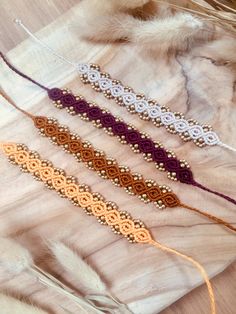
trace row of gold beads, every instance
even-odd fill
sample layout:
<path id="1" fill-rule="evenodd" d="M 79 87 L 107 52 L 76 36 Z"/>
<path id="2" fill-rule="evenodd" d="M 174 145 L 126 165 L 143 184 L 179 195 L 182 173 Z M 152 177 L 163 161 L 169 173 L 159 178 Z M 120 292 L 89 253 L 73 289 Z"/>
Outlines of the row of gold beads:
<path id="1" fill-rule="evenodd" d="M 58 125 L 57 120 L 52 118 L 48 118 L 48 124 L 54 124 L 58 126 L 58 131 L 69 131 L 69 127 Z M 68 144 L 61 145 L 56 142 L 57 139 L 56 136 L 52 136 L 50 139 L 52 143 L 58 145 L 62 146 L 63 150 L 70 153 L 68 149 Z M 146 203 L 152 202 L 151 201 L 145 192 L 141 195 L 137 195 L 139 199 Z M 160 210 L 166 207 L 161 199 L 153 202 Z M 108 177 L 105 170 L 96 170 L 99 176 L 105 179 L 108 179 Z M 154 180 L 145 180 L 145 184 L 150 188 L 157 185 Z M 134 195 L 133 189 L 132 185 L 128 187 L 125 187 L 125 191 L 130 195 Z M 119 166 L 121 172 L 125 173 L 130 173 L 130 169 L 125 166 Z M 122 186 L 118 178 L 113 178 L 115 179 L 110 179 L 113 184 L 117 186 Z M 93 161 L 88 161 L 90 162 L 85 162 L 86 166 L 90 169 L 94 170 Z M 108 161 L 108 165 L 118 165 L 115 159 L 110 158 Z M 70 133 L 71 140 L 80 139 L 80 137 L 74 133 Z M 132 175 L 134 180 L 138 180 L 143 179 L 141 174 Z M 82 144 L 84 148 L 92 147 L 91 143 L 84 141 Z M 95 156 L 99 157 L 104 156 L 104 152 L 100 151 L 95 151 Z M 159 186 L 163 194 L 167 192 L 171 192 L 171 190 L 169 187 L 166 192 L 166 188 L 162 189 L 162 186 Z M 74 157 L 79 161 L 81 161 L 80 153 L 74 154 L 73 153 Z M 42 136 L 45 136 L 44 128 L 40 128 L 39 131 Z"/>
<path id="2" fill-rule="evenodd" d="M 37 159 L 41 161 L 41 165 L 40 168 L 49 167 L 53 169 L 53 175 L 63 175 L 66 179 L 67 184 L 73 183 L 77 184 L 77 180 L 72 176 L 66 176 L 65 175 L 65 171 L 61 169 L 53 167 L 51 162 L 44 160 L 40 160 L 38 152 L 29 151 L 25 145 L 18 144 L 17 147 L 17 152 L 26 151 L 29 153 L 29 159 Z M 15 161 L 15 155 L 18 153 L 16 152 L 9 155 L 9 160 L 12 164 L 16 164 L 20 166 L 20 168 L 23 172 L 27 172 L 32 174 L 36 180 L 43 182 L 48 189 L 55 190 L 52 183 L 50 179 L 45 180 L 45 181 L 40 178 L 40 173 L 39 169 L 34 172 L 30 172 L 27 167 L 27 163 L 20 164 Z M 141 228 L 145 228 L 144 223 L 139 220 L 134 219 L 127 213 L 123 211 L 119 211 L 121 219 L 128 219 L 132 220 L 134 224 L 137 229 Z M 94 202 L 99 201 L 103 201 L 103 197 L 98 193 L 91 193 L 89 186 L 83 185 L 78 185 L 80 193 L 87 192 L 92 194 Z M 110 202 L 105 202 L 108 211 L 114 210 L 118 211 L 116 203 Z M 133 234 L 123 235 L 128 241 L 132 243 L 136 242 Z M 112 231 L 116 234 L 121 234 L 119 227 L 119 224 L 111 226 Z M 105 216 L 101 216 L 96 219 L 102 224 L 107 224 L 105 220 Z M 75 206 L 79 206 L 78 201 L 76 197 L 69 199 Z M 88 215 L 92 215 L 92 212 L 90 206 L 87 206 L 84 210 Z M 57 192 L 62 198 L 66 197 L 63 188 L 59 190 Z"/>
<path id="3" fill-rule="evenodd" d="M 180 132 L 175 130 L 174 124 L 169 125 L 165 125 L 166 129 L 173 134 L 179 134 L 180 138 L 185 142 L 189 141 L 193 141 L 197 146 L 202 147 L 206 146 L 205 140 L 201 137 L 197 139 L 192 139 L 187 131 Z M 80 76 L 83 83 L 88 84 L 90 83 L 93 89 L 98 92 L 103 92 L 105 96 L 109 99 L 114 99 L 120 105 L 124 105 L 123 98 L 119 96 L 117 97 L 113 96 L 109 89 L 103 91 L 100 87 L 98 82 L 92 83 L 89 81 L 86 74 L 83 74 Z M 141 119 L 146 120 L 152 120 L 154 124 L 158 127 L 163 126 L 163 124 L 160 117 L 155 118 L 151 118 L 146 110 L 140 113 L 136 112 L 134 103 L 126 107 L 129 112 L 134 113 L 138 113 Z M 101 78 L 107 78 L 112 79 L 108 73 L 100 72 L 100 67 L 95 64 L 90 64 L 90 69 L 99 71 Z M 123 86 L 122 82 L 118 80 L 112 80 L 112 85 L 122 85 L 124 89 L 124 92 L 129 93 L 134 93 L 133 89 L 128 86 Z M 144 94 L 136 94 L 136 98 L 139 100 L 145 99 L 151 106 L 156 104 L 156 101 L 151 99 L 146 99 Z M 182 113 L 178 112 L 173 112 L 177 120 L 178 119 L 185 119 L 185 117 Z M 199 125 L 197 121 L 193 119 L 188 119 L 187 121 L 190 126 Z M 212 131 L 212 125 L 202 125 L 204 132 Z M 164 106 L 160 106 L 161 111 L 162 113 L 171 111 L 168 107 Z"/>
<path id="4" fill-rule="evenodd" d="M 176 174 L 177 176 L 176 172 L 168 172 L 167 174 L 168 178 L 172 180 L 177 181 Z M 140 151 L 138 147 L 138 144 L 129 144 L 134 153 L 140 153 Z M 160 162 L 161 163 L 156 163 L 156 168 L 161 171 L 165 171 L 164 163 Z M 145 160 L 149 162 L 153 161 L 150 153 L 147 154 L 143 153 L 143 156 Z M 123 144 L 127 144 L 127 141 L 125 140 L 125 136 L 116 136 L 121 143 Z M 82 114 L 78 114 L 82 120 L 87 121 L 89 121 L 89 118 L 88 118 L 86 113 Z M 92 122 L 96 127 L 101 128 L 102 128 L 102 123 L 101 125 L 100 120 L 95 120 L 97 121 L 92 121 Z M 114 136 L 111 128 L 107 128 L 103 127 L 104 131 L 109 135 L 110 135 Z M 69 112 L 67 113 L 69 113 L 73 115 L 76 114 L 73 107 L 72 106 L 65 109 Z M 181 160 L 181 167 L 183 168 L 185 167 L 190 168 L 186 160 Z M 175 154 L 171 151 L 167 151 L 168 155 L 168 157 L 171 157 L 176 158 Z M 54 104 L 57 108 L 61 108 L 62 107 L 60 101 L 56 101 L 58 102 L 54 102 Z M 156 142 L 155 141 L 155 146 L 156 148 L 163 147 L 162 143 Z M 141 138 L 146 139 L 148 138 L 148 134 L 142 133 Z M 122 120 L 118 117 L 115 116 L 115 121 L 117 122 L 121 122 Z M 128 127 L 129 130 L 135 129 L 135 127 L 129 124 Z M 94 103 L 89 103 L 90 108 L 97 105 Z M 101 109 L 103 113 L 109 113 L 109 111 L 105 109 Z M 76 96 L 80 99 L 82 99 L 82 97 L 80 96 Z"/>

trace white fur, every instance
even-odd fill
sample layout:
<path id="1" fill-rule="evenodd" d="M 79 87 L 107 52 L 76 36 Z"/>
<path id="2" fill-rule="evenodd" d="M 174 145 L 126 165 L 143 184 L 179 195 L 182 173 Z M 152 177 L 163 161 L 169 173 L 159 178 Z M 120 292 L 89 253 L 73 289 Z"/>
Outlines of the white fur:
<path id="1" fill-rule="evenodd" d="M 33 261 L 31 256 L 28 250 L 23 247 L 15 241 L 5 238 L 0 238 L 0 265 L 12 273 L 17 274 L 28 268 L 32 265 Z"/>
<path id="2" fill-rule="evenodd" d="M 23 302 L 17 299 L 7 295 L 0 293 L 0 313 L 3 314 L 48 314 L 48 312 L 46 312 L 43 310 L 36 307 Z"/>

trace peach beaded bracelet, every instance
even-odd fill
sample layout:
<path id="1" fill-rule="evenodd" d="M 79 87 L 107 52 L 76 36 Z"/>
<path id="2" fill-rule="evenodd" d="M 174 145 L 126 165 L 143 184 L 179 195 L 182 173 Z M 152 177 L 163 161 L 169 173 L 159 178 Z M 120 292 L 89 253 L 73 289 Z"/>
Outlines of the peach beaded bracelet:
<path id="1" fill-rule="evenodd" d="M 140 132 L 132 126 L 127 124 L 119 118 L 114 116 L 107 110 L 101 108 L 94 103 L 89 103 L 81 96 L 77 96 L 73 94 L 68 90 L 64 90 L 57 88 L 49 88 L 41 84 L 17 69 L 8 61 L 4 55 L 0 51 L 0 56 L 9 68 L 20 76 L 24 78 L 48 92 L 49 97 L 59 109 L 66 108 L 69 113 L 73 115 L 77 114 L 82 119 L 93 123 L 96 127 L 105 129 L 104 130 L 109 134 L 117 137 L 120 142 L 128 145 L 132 148 L 134 152 L 143 154 L 145 160 L 154 162 L 157 169 L 167 172 L 167 175 L 169 179 L 181 182 L 187 184 L 216 195 L 236 205 L 236 200 L 222 193 L 213 190 L 203 185 L 195 180 L 191 169 L 186 160 L 179 160 L 172 151 L 165 149 L 161 143 L 153 140 L 146 134 Z"/>
<path id="2" fill-rule="evenodd" d="M 72 176 L 67 176 L 63 170 L 58 168 L 55 168 L 52 163 L 46 160 L 42 160 L 37 152 L 30 151 L 25 145 L 13 143 L 0 143 L 0 148 L 2 151 L 8 158 L 10 162 L 20 167 L 23 172 L 28 172 L 36 179 L 43 182 L 47 188 L 54 190 L 62 197 L 67 198 L 75 206 L 84 208 L 85 212 L 89 215 L 96 217 L 98 221 L 102 224 L 110 226 L 113 231 L 114 232 L 123 236 L 133 243 L 148 244 L 165 251 L 175 254 L 192 263 L 199 271 L 205 280 L 208 290 L 211 307 L 211 314 L 215 314 L 216 312 L 214 295 L 212 287 L 207 274 L 205 270 L 197 261 L 190 257 L 173 249 L 161 244 L 153 239 L 149 231 L 141 221 L 132 218 L 127 212 L 119 211 L 117 207 L 114 203 L 105 201 L 100 194 L 91 192 L 89 187 L 77 183 L 77 180 Z"/>
<path id="3" fill-rule="evenodd" d="M 63 148 L 67 152 L 73 155 L 76 159 L 76 160 L 84 162 L 89 168 L 97 172 L 103 179 L 109 179 L 118 186 L 123 187 L 129 194 L 138 195 L 140 199 L 146 203 L 150 202 L 154 203 L 157 207 L 162 209 L 168 207 L 180 207 L 194 211 L 219 224 L 221 224 L 232 231 L 236 231 L 236 228 L 232 225 L 221 219 L 201 210 L 180 202 L 179 198 L 173 193 L 169 187 L 158 185 L 154 180 L 146 180 L 139 174 L 133 174 L 129 168 L 124 166 L 119 166 L 115 159 L 107 158 L 104 152 L 96 149 L 88 142 L 83 141 L 77 134 L 71 133 L 68 127 L 58 124 L 57 120 L 41 116 L 35 116 L 18 107 L 15 103 L 5 92 L 0 89 L 0 95 L 8 101 L 8 103 L 31 119 L 41 135 L 47 137 L 55 144 Z"/>

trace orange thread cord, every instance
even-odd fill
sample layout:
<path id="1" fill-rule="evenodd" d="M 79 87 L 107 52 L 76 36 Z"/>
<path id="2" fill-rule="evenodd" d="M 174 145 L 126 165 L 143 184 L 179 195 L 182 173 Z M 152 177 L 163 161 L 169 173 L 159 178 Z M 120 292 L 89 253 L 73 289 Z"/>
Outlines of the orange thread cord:
<path id="1" fill-rule="evenodd" d="M 50 161 L 40 159 L 38 153 L 29 150 L 25 145 L 13 143 L 0 143 L 0 148 L 12 163 L 21 167 L 22 171 L 30 173 L 37 179 L 45 183 L 46 187 L 53 189 L 58 192 L 59 195 L 67 198 L 76 206 L 84 208 L 87 214 L 95 216 L 101 224 L 107 224 L 117 234 L 123 235 L 126 238 L 131 242 L 135 243 L 148 244 L 155 246 L 157 248 L 179 256 L 193 264 L 200 272 L 207 286 L 211 305 L 211 314 L 216 314 L 214 294 L 210 281 L 206 272 L 202 266 L 197 261 L 190 257 L 173 249 L 154 241 L 149 231 L 141 221 L 133 219 L 131 217 L 127 212 L 119 211 L 114 203 L 104 201 L 101 195 L 97 193 L 91 193 L 89 187 L 83 185 L 79 185 L 74 177 L 70 176 L 66 176 L 64 170 L 55 168 Z"/>
<path id="2" fill-rule="evenodd" d="M 4 90 L 3 90 L 1 86 L 0 87 L 0 96 L 1 96 L 10 104 L 17 110 L 21 112 L 27 116 L 31 118 L 33 118 L 33 115 L 28 112 L 17 106 L 10 96 L 6 94 Z"/>
<path id="3" fill-rule="evenodd" d="M 77 160 L 83 162 L 91 169 L 97 172 L 102 178 L 111 180 L 116 185 L 123 187 L 130 195 L 138 195 L 140 199 L 146 203 L 150 202 L 154 203 L 157 207 L 162 209 L 168 207 L 172 208 L 179 206 L 197 213 L 219 224 L 223 225 L 227 228 L 235 232 L 236 232 L 236 228 L 229 223 L 217 217 L 195 208 L 180 202 L 176 194 L 173 193 L 169 187 L 158 185 L 154 180 L 146 180 L 139 174 L 133 174 L 129 168 L 125 166 L 120 166 L 115 159 L 107 158 L 104 152 L 100 150 L 96 150 L 89 142 L 83 140 L 76 134 L 71 133 L 68 127 L 65 127 L 59 124 L 55 119 L 39 116 L 34 116 L 31 114 L 18 107 L 12 99 L 0 88 L 0 95 L 7 100 L 8 103 L 18 110 L 25 114 L 33 120 L 35 127 L 39 129 L 41 135 L 45 136 L 51 139 L 52 143 L 62 147 L 67 152 L 73 155 Z"/>
<path id="4" fill-rule="evenodd" d="M 153 240 L 149 243 L 151 244 L 157 248 L 167 252 L 170 253 L 174 254 L 180 257 L 181 257 L 194 265 L 199 271 L 204 279 L 205 282 L 207 286 L 210 301 L 211 309 L 211 313 L 214 314 L 216 313 L 216 309 L 215 300 L 213 289 L 208 276 L 203 266 L 194 259 L 178 251 L 168 247 L 164 245 Z"/>
<path id="5" fill-rule="evenodd" d="M 217 222 L 215 223 L 223 225 L 227 228 L 228 228 L 233 231 L 236 232 L 236 228 L 234 226 L 227 222 L 215 216 L 202 211 L 201 210 L 190 206 L 182 203 L 180 203 L 180 206 L 184 208 L 188 209 L 205 216 L 206 217 L 211 220 Z"/>

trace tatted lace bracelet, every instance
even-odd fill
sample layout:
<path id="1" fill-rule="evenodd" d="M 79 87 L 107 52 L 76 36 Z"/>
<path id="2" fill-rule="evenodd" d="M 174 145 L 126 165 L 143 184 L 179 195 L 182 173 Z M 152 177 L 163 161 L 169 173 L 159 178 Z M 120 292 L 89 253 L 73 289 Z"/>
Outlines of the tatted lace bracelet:
<path id="1" fill-rule="evenodd" d="M 0 148 L 8 158 L 10 162 L 20 167 L 23 172 L 28 172 L 36 179 L 43 182 L 47 188 L 55 190 L 60 196 L 68 199 L 74 205 L 78 207 L 82 207 L 88 215 L 92 215 L 96 217 L 101 224 L 110 226 L 114 233 L 124 236 L 129 241 L 133 243 L 148 244 L 154 246 L 159 249 L 175 254 L 192 263 L 199 271 L 205 280 L 208 290 L 211 306 L 211 313 L 216 314 L 214 294 L 212 287 L 205 269 L 196 261 L 192 258 L 171 248 L 165 246 L 153 239 L 149 231 L 141 221 L 132 218 L 129 213 L 123 211 L 119 211 L 116 204 L 104 200 L 100 194 L 91 192 L 88 186 L 78 184 L 75 177 L 66 175 L 64 170 L 54 167 L 52 163 L 47 160 L 42 160 L 37 152 L 30 151 L 25 145 L 14 143 L 0 143 Z"/>
<path id="2" fill-rule="evenodd" d="M 133 91 L 132 88 L 123 85 L 119 80 L 113 79 L 111 77 L 108 73 L 102 72 L 98 64 L 77 63 L 69 61 L 43 42 L 33 34 L 29 30 L 18 18 L 14 21 L 23 28 L 27 34 L 31 36 L 39 45 L 64 62 L 71 65 L 79 72 L 81 80 L 84 84 L 90 84 L 95 91 L 104 93 L 105 97 L 114 99 L 120 106 L 125 106 L 128 111 L 132 113 L 137 113 L 139 117 L 145 120 L 151 120 L 156 127 L 164 126 L 170 133 L 179 135 L 183 141 L 193 141 L 198 147 L 211 146 L 217 145 L 232 151 L 236 153 L 236 148 L 230 146 L 222 142 L 216 132 L 213 131 L 211 126 L 207 125 L 201 125 L 195 120 L 185 118 L 184 114 L 177 112 L 172 112 L 168 107 L 161 105 L 160 106 L 156 100 L 149 99 L 142 94 L 138 94 Z"/>
<path id="3" fill-rule="evenodd" d="M 168 207 L 172 208 L 179 206 L 186 209 L 189 209 L 200 214 L 217 223 L 223 225 L 231 230 L 236 231 L 235 227 L 221 219 L 205 212 L 180 202 L 177 196 L 173 193 L 169 187 L 158 185 L 154 180 L 144 180 L 141 174 L 133 173 L 127 166 L 119 166 L 115 159 L 107 158 L 104 152 L 100 150 L 96 150 L 88 141 L 83 141 L 77 134 L 71 133 L 68 127 L 60 125 L 57 120 L 43 116 L 35 116 L 28 112 L 18 107 L 12 99 L 0 88 L 0 94 L 8 103 L 34 121 L 34 126 L 38 129 L 40 134 L 51 139 L 51 142 L 63 148 L 67 152 L 73 155 L 77 161 L 82 161 L 91 169 L 97 172 L 102 178 L 111 180 L 116 185 L 124 188 L 130 195 L 138 195 L 140 199 L 146 203 L 150 202 L 154 203 L 157 207 L 162 209 Z"/>
<path id="4" fill-rule="evenodd" d="M 30 81 L 34 84 L 47 91 L 49 97 L 58 109 L 66 108 L 69 113 L 73 115 L 77 115 L 83 120 L 91 122 L 98 128 L 102 128 L 110 135 L 116 136 L 121 143 L 129 145 L 135 153 L 142 153 L 145 160 L 154 162 L 157 169 L 167 172 L 167 175 L 169 179 L 190 185 L 216 195 L 236 205 L 236 200 L 222 193 L 210 189 L 197 182 L 193 177 L 193 173 L 188 164 L 185 160 L 179 160 L 172 151 L 166 150 L 161 143 L 154 141 L 146 134 L 140 132 L 132 126 L 127 124 L 119 118 L 112 115 L 108 110 L 102 109 L 94 103 L 89 103 L 81 96 L 75 96 L 68 90 L 64 90 L 57 88 L 49 88 L 39 83 L 17 69 L 8 61 L 4 55 L 0 51 L 0 55 L 9 68 L 22 77 Z"/>

